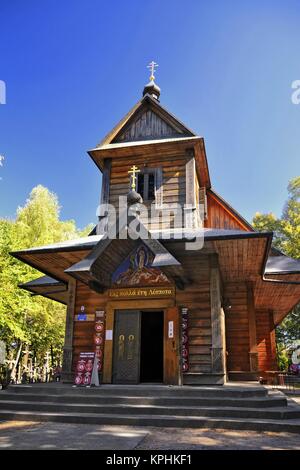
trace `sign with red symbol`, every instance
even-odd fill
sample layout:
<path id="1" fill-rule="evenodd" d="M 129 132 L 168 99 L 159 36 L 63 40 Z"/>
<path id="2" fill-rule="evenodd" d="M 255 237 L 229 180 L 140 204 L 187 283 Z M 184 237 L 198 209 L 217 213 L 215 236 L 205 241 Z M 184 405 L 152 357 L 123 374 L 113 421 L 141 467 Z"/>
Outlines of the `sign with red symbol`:
<path id="1" fill-rule="evenodd" d="M 181 351 L 182 371 L 186 373 L 189 369 L 189 355 L 188 334 L 188 309 L 182 306 L 181 311 L 181 337 L 182 347 Z"/>
<path id="2" fill-rule="evenodd" d="M 95 335 L 94 339 L 95 345 L 101 345 L 103 342 L 103 337 L 101 336 Z"/>
<path id="3" fill-rule="evenodd" d="M 103 322 L 99 321 L 98 320 L 95 324 L 95 331 L 98 332 L 102 332 L 104 330 L 104 326 Z"/>
<path id="4" fill-rule="evenodd" d="M 104 342 L 105 320 L 105 312 L 103 311 L 96 311 L 96 318 L 94 330 L 95 330 L 94 338 L 95 352 L 96 356 L 98 359 L 98 371 L 101 372 L 102 370 L 102 360 L 99 359 L 102 358 L 103 354 Z"/>
<path id="5" fill-rule="evenodd" d="M 93 384 L 97 386 L 97 383 L 93 383 L 93 373 L 95 368 L 97 368 L 97 360 L 94 352 L 84 352 L 80 353 L 76 368 L 75 385 L 80 386 L 89 386 Z M 99 386 L 99 381 L 98 384 Z"/>

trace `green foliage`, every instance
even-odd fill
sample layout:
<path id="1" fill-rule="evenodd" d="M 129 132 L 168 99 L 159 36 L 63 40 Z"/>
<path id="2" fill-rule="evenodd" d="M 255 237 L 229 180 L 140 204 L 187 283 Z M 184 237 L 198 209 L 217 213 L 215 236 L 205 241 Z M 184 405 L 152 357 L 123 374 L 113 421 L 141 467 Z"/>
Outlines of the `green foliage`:
<path id="1" fill-rule="evenodd" d="M 37 357 L 43 358 L 45 353 L 51 348 L 56 356 L 60 354 L 63 346 L 66 306 L 39 296 L 33 296 L 28 292 L 19 288 L 18 284 L 23 283 L 38 277 L 42 274 L 11 256 L 10 252 L 36 246 L 39 246 L 87 235 L 91 230 L 91 225 L 81 231 L 77 229 L 74 221 L 61 221 L 59 217 L 60 209 L 57 196 L 46 188 L 40 185 L 32 190 L 24 207 L 18 207 L 16 220 L 0 219 L 0 337 L 9 345 L 22 342 L 28 344 Z"/>
<path id="2" fill-rule="evenodd" d="M 253 219 L 252 224 L 255 229 L 260 232 L 266 232 L 270 231 L 274 232 L 273 235 L 273 245 L 280 250 L 281 246 L 282 236 L 281 230 L 282 232 L 282 221 L 276 217 L 273 213 L 263 214 L 257 212 Z"/>
<path id="3" fill-rule="evenodd" d="M 283 209 L 282 217 L 278 218 L 273 214 L 264 214 L 256 213 L 252 223 L 255 229 L 259 231 L 274 231 L 274 235 L 273 242 L 274 246 L 280 250 L 285 254 L 295 259 L 300 259 L 300 177 L 296 177 L 289 182 L 288 189 L 288 199 Z M 300 304 L 298 304 L 276 329 L 276 334 L 278 346 L 278 352 L 279 360 L 282 366 L 286 365 L 288 360 L 287 350 L 294 340 L 300 339 Z"/>
<path id="4" fill-rule="evenodd" d="M 273 245 L 288 256 L 298 259 L 300 258 L 300 177 L 296 177 L 289 182 L 288 189 L 288 199 L 283 209 L 282 218 L 277 218 L 274 214 L 270 213 L 266 214 L 256 213 L 253 219 L 252 223 L 255 229 L 259 231 L 274 231 Z"/>
<path id="5" fill-rule="evenodd" d="M 285 348 L 281 343 L 278 343 L 277 353 L 277 357 L 279 370 L 284 371 L 288 371 L 289 365 L 289 356 L 286 349 Z"/>

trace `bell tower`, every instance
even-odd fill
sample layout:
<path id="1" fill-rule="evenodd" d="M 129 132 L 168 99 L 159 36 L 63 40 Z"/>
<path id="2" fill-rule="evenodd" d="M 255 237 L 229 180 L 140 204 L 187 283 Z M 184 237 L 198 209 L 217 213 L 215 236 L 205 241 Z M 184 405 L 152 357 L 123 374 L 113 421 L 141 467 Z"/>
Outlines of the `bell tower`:
<path id="1" fill-rule="evenodd" d="M 144 86 L 142 98 L 102 141 L 89 154 L 103 174 L 100 210 L 100 215 L 97 233 L 102 233 L 106 230 L 108 217 L 113 211 L 120 212 L 120 200 L 126 196 L 134 179 L 135 191 L 140 194 L 144 208 L 141 220 L 150 231 L 157 231 L 170 229 L 195 228 L 202 227 L 205 212 L 206 191 L 210 186 L 210 182 L 203 138 L 198 136 L 161 105 L 160 100 L 161 90 L 155 82 L 155 70 L 159 65 L 152 61 L 148 66 L 150 70 L 150 81 Z M 128 174 L 134 166 L 137 170 L 135 174 L 128 178 Z"/>

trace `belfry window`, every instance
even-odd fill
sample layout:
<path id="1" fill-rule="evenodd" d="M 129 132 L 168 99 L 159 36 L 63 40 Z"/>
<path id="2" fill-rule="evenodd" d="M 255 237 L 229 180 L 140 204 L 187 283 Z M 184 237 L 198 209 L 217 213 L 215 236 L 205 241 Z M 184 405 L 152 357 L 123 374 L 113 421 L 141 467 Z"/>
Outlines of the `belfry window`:
<path id="1" fill-rule="evenodd" d="M 144 170 L 138 174 L 137 183 L 137 191 L 142 197 L 144 201 L 153 201 L 155 198 L 155 170 Z"/>

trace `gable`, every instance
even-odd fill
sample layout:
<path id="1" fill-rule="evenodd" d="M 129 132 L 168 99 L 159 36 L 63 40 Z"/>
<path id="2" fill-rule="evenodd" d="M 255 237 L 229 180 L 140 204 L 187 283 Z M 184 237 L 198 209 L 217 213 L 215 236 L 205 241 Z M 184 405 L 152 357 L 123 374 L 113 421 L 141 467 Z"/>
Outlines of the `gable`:
<path id="1" fill-rule="evenodd" d="M 157 100 L 146 94 L 127 114 L 102 141 L 98 144 L 97 148 L 102 148 L 103 146 L 115 143 L 122 143 L 149 140 L 156 140 L 172 138 L 192 137 L 196 135 L 174 116 L 162 106 Z"/>
<path id="2" fill-rule="evenodd" d="M 165 120 L 160 117 L 157 113 L 150 109 L 146 109 L 141 114 L 136 116 L 126 127 L 122 132 L 117 135 L 113 142 L 117 143 L 144 140 L 180 137 L 184 135 L 180 130 L 172 126 Z"/>
<path id="3" fill-rule="evenodd" d="M 239 214 L 223 199 L 215 192 L 211 190 L 207 190 L 207 219 L 205 222 L 205 226 L 210 228 L 225 229 L 236 229 L 248 231 L 254 231 L 250 224 Z"/>

